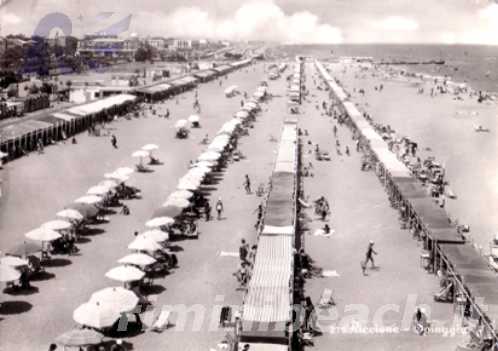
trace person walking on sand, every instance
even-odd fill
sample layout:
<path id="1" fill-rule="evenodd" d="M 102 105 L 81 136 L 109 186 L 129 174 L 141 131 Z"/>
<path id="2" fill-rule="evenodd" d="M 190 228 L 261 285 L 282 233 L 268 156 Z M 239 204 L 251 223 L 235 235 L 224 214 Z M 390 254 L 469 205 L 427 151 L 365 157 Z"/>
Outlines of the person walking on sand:
<path id="1" fill-rule="evenodd" d="M 224 208 L 223 209 L 223 204 L 221 200 L 221 197 L 219 197 L 216 203 L 217 219 L 220 220 L 221 220 L 222 213 Z"/>
<path id="2" fill-rule="evenodd" d="M 206 201 L 204 206 L 205 218 L 206 221 L 210 221 L 211 215 L 211 207 L 209 203 L 209 201 Z"/>
<path id="3" fill-rule="evenodd" d="M 112 133 L 111 139 L 111 143 L 113 147 L 117 149 L 118 148 L 117 145 L 117 139 L 115 135 L 113 134 Z"/>
<path id="4" fill-rule="evenodd" d="M 244 188 L 247 194 L 251 194 L 251 184 L 248 174 L 245 175 L 244 184 Z"/>
<path id="5" fill-rule="evenodd" d="M 366 275 L 366 271 L 367 265 L 370 260 L 371 264 L 372 269 L 373 268 L 375 267 L 375 263 L 373 257 L 373 255 L 377 255 L 378 253 L 374 250 L 373 245 L 374 247 L 374 241 L 370 240 L 369 244 L 367 249 L 365 262 L 362 265 L 363 274 Z"/>
<path id="6" fill-rule="evenodd" d="M 241 244 L 239 248 L 239 257 L 242 263 L 249 263 L 248 259 L 249 249 L 249 244 L 244 240 L 246 239 L 241 239 Z"/>

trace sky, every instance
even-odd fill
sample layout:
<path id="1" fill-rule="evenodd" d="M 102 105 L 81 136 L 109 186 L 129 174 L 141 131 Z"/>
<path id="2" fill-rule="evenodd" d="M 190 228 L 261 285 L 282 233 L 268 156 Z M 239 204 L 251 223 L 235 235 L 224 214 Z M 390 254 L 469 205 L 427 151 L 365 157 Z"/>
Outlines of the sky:
<path id="1" fill-rule="evenodd" d="M 22 33 L 30 35 L 39 30 L 39 23 L 44 17 L 52 35 L 57 31 L 77 36 L 99 32 L 118 31 L 123 37 L 136 33 L 140 36 L 156 36 L 234 40 L 262 40 L 290 44 L 384 43 L 425 43 L 498 45 L 498 0 L 139 0 L 104 1 L 100 0 L 0 0 L 0 18 L 1 34 Z M 63 16 L 67 21 L 58 21 Z"/>

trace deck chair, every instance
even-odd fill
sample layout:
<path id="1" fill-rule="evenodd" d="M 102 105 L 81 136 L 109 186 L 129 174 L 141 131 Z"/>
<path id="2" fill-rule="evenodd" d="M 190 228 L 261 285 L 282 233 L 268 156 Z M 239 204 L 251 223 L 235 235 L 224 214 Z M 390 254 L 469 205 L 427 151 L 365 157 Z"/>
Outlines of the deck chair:
<path id="1" fill-rule="evenodd" d="M 325 289 L 322 293 L 318 303 L 318 306 L 321 308 L 327 308 L 333 306 L 335 306 L 335 302 L 332 295 L 332 290 L 328 289 Z"/>
<path id="2" fill-rule="evenodd" d="M 167 329 L 170 324 L 169 319 L 171 312 L 168 310 L 162 310 L 158 317 L 152 326 L 151 325 L 151 330 L 159 333 Z"/>

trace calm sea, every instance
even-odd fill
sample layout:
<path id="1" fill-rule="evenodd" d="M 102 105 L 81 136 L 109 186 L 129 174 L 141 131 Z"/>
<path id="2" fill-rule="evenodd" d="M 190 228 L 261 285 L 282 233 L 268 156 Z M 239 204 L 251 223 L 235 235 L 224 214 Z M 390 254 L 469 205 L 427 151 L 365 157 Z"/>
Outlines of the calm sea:
<path id="1" fill-rule="evenodd" d="M 437 75 L 450 75 L 454 81 L 469 83 L 475 89 L 493 92 L 498 92 L 498 46 L 458 45 L 401 45 L 371 44 L 353 45 L 294 45 L 279 47 L 290 55 L 302 54 L 309 55 L 322 59 L 331 58 L 335 56 L 370 56 L 377 60 L 407 60 L 412 61 L 445 60 L 445 65 L 409 65 L 409 70 Z"/>

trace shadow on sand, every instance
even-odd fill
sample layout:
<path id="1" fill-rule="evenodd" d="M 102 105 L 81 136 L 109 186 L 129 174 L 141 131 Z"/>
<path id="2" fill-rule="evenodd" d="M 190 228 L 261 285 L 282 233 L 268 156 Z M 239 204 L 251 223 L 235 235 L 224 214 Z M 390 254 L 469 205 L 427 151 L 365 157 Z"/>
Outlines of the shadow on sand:
<path id="1" fill-rule="evenodd" d="M 3 292 L 6 294 L 14 296 L 26 296 L 33 295 L 39 292 L 39 288 L 34 286 L 30 286 L 29 288 L 17 288 L 9 287 L 4 289 Z"/>
<path id="2" fill-rule="evenodd" d="M 56 274 L 44 271 L 43 272 L 39 272 L 31 276 L 30 280 L 33 281 L 44 281 L 49 280 L 55 278 L 55 275 Z"/>
<path id="3" fill-rule="evenodd" d="M 5 301 L 1 303 L 0 304 L 0 314 L 5 315 L 10 315 L 23 313 L 27 312 L 32 309 L 33 305 L 25 301 Z"/>
<path id="4" fill-rule="evenodd" d="M 105 233 L 105 230 L 101 228 L 89 228 L 87 227 L 82 233 L 81 231 L 81 235 L 86 236 L 93 236 L 100 235 Z"/>
<path id="5" fill-rule="evenodd" d="M 162 286 L 157 284 L 154 284 L 149 286 L 143 287 L 143 289 L 142 290 L 145 295 L 156 295 L 160 294 L 166 290 L 167 289 Z"/>
<path id="6" fill-rule="evenodd" d="M 69 265 L 72 264 L 72 261 L 68 259 L 64 258 L 52 258 L 49 260 L 47 260 L 43 262 L 43 266 L 46 267 L 50 267 L 52 268 L 57 267 L 64 267 Z"/>

